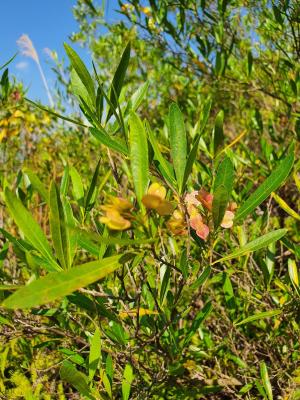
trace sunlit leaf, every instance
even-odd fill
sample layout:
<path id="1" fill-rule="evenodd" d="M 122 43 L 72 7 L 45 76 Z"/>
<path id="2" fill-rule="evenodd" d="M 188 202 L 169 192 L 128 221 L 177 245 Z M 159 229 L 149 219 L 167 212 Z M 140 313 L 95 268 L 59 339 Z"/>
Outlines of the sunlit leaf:
<path id="1" fill-rule="evenodd" d="M 134 113 L 131 113 L 129 120 L 129 131 L 130 153 L 130 157 L 131 167 L 134 185 L 135 190 L 137 198 L 140 204 L 143 196 L 146 192 L 149 180 L 148 153 L 148 144 L 145 130 L 142 122 L 138 116 Z"/>
<path id="2" fill-rule="evenodd" d="M 172 103 L 170 107 L 169 116 L 169 123 L 170 137 L 169 135 L 171 150 L 171 155 L 172 159 L 178 186 L 179 192 L 181 192 L 183 188 L 184 173 L 185 173 L 187 154 L 187 141 L 186 134 L 185 125 L 181 111 L 176 103 Z"/>
<path id="3" fill-rule="evenodd" d="M 212 263 L 214 264 L 222 262 L 239 257 L 243 256 L 251 252 L 253 252 L 265 247 L 281 238 L 286 234 L 287 230 L 285 229 L 280 229 L 273 231 L 266 234 L 248 243 L 244 246 L 236 250 L 230 254 L 219 259 Z"/>
<path id="4" fill-rule="evenodd" d="M 235 216 L 235 222 L 242 222 L 246 217 L 250 213 L 259 205 L 274 191 L 281 185 L 288 176 L 290 172 L 294 162 L 294 154 L 292 151 L 279 165 L 259 187 L 257 188 L 255 192 L 251 194 L 238 210 Z"/>
<path id="5" fill-rule="evenodd" d="M 23 233 L 29 242 L 41 255 L 47 259 L 53 268 L 53 270 L 60 270 L 59 266 L 56 262 L 53 256 L 51 248 L 41 228 L 33 218 L 31 214 L 27 210 L 19 199 L 7 188 L 5 190 L 5 201 L 9 211 L 15 222 Z"/>
<path id="6" fill-rule="evenodd" d="M 77 290 L 103 278 L 120 267 L 120 256 L 113 256 L 105 259 L 89 262 L 65 271 L 49 273 L 48 275 L 32 282 L 18 290 L 4 301 L 2 304 L 5 308 L 20 309 L 30 308 L 49 303 L 64 296 L 68 295 Z"/>

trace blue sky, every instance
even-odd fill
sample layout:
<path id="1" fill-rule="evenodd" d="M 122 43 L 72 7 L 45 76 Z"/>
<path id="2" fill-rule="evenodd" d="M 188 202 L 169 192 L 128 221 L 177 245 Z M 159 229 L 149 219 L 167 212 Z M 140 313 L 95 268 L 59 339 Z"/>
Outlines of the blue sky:
<path id="1" fill-rule="evenodd" d="M 3 0 L 1 4 L 0 45 L 0 66 L 19 50 L 15 41 L 23 34 L 28 34 L 32 41 L 38 53 L 50 87 L 54 85 L 54 75 L 51 70 L 49 59 L 43 50 L 46 48 L 57 51 L 60 59 L 64 54 L 63 42 L 69 42 L 68 38 L 71 33 L 77 31 L 77 24 L 73 16 L 72 9 L 76 2 L 75 0 Z M 33 60 L 19 54 L 10 66 L 11 73 L 24 82 L 25 86 L 29 88 L 28 97 L 37 100 L 41 100 L 44 104 L 48 103 L 46 95 L 38 71 L 37 67 Z M 113 10 L 116 8 L 117 0 L 107 0 L 106 11 L 106 17 L 110 20 L 118 18 L 118 14 L 115 14 Z M 79 51 L 83 59 L 88 59 L 88 55 L 83 50 Z M 98 4 L 102 2 L 98 0 Z"/>

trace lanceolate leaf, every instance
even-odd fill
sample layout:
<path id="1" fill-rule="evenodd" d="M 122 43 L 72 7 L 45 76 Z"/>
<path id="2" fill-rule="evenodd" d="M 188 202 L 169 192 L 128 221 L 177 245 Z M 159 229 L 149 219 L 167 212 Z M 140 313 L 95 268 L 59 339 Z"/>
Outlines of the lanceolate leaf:
<path id="1" fill-rule="evenodd" d="M 216 155 L 219 149 L 222 145 L 224 140 L 223 123 L 224 117 L 224 113 L 222 109 L 217 115 L 215 122 L 214 132 L 213 139 L 213 144 L 214 156 Z"/>
<path id="2" fill-rule="evenodd" d="M 183 187 L 184 187 L 187 181 L 189 176 L 192 171 L 193 165 L 195 161 L 197 154 L 199 143 L 201 135 L 199 133 L 194 140 L 192 148 L 188 156 L 184 173 L 183 183 Z"/>
<path id="3" fill-rule="evenodd" d="M 71 257 L 69 233 L 68 231 L 66 218 L 62 202 L 60 196 L 59 190 L 54 182 L 52 182 L 50 188 L 50 192 L 49 196 L 50 200 L 50 213 L 49 217 L 51 233 L 52 240 L 56 255 L 63 269 L 69 269 L 71 262 Z"/>
<path id="4" fill-rule="evenodd" d="M 74 197 L 80 206 L 83 206 L 84 200 L 84 190 L 82 181 L 80 176 L 78 172 L 74 166 L 73 165 L 70 169 L 70 176 L 72 181 L 73 191 Z"/>
<path id="5" fill-rule="evenodd" d="M 114 76 L 112 83 L 112 87 L 111 91 L 110 98 L 112 104 L 116 109 L 118 99 L 120 95 L 121 91 L 123 85 L 126 72 L 128 67 L 130 56 L 130 42 L 129 42 L 126 47 L 123 53 L 119 64 Z M 113 113 L 111 109 L 110 109 L 108 113 L 106 121 L 108 121 L 111 116 Z"/>
<path id="6" fill-rule="evenodd" d="M 67 382 L 72 386 L 85 398 L 91 400 L 95 400 L 90 391 L 88 384 L 88 377 L 84 374 L 83 373 L 78 371 L 74 365 L 70 362 L 68 361 L 64 361 L 60 370 L 60 376 L 62 380 Z"/>
<path id="7" fill-rule="evenodd" d="M 115 151 L 119 152 L 127 156 L 129 155 L 128 149 L 127 149 L 126 145 L 119 142 L 113 139 L 103 130 L 103 131 L 98 128 L 91 128 L 90 131 L 93 136 L 100 142 L 104 145 L 110 148 Z"/>
<path id="8" fill-rule="evenodd" d="M 147 92 L 149 85 L 149 81 L 146 81 L 145 83 L 140 86 L 132 96 L 130 100 L 131 100 L 131 103 L 132 111 L 136 111 L 142 102 Z"/>
<path id="9" fill-rule="evenodd" d="M 92 338 L 91 339 L 90 343 L 89 364 L 89 380 L 91 381 L 93 378 L 98 367 L 101 355 L 101 342 L 100 331 L 98 327 L 97 327 Z"/>
<path id="10" fill-rule="evenodd" d="M 122 400 L 128 400 L 130 395 L 130 391 L 132 382 L 134 378 L 132 366 L 129 364 L 128 363 L 125 367 L 123 376 L 122 385 Z"/>
<path id="11" fill-rule="evenodd" d="M 120 256 L 114 256 L 105 259 L 89 262 L 65 271 L 51 273 L 21 288 L 3 302 L 2 305 L 7 308 L 16 309 L 23 309 L 30 308 L 49 303 L 57 299 L 70 294 L 80 288 L 84 287 L 93 283 L 113 272 L 115 270 L 120 267 Z"/>
<path id="12" fill-rule="evenodd" d="M 260 372 L 263 385 L 268 398 L 268 400 L 273 400 L 272 388 L 269 377 L 267 367 L 265 363 L 266 362 L 261 362 L 260 367 Z"/>
<path id="13" fill-rule="evenodd" d="M 25 167 L 24 172 L 28 177 L 32 186 L 40 195 L 47 204 L 49 202 L 49 198 L 47 190 L 44 185 L 35 173 L 31 170 Z"/>
<path id="14" fill-rule="evenodd" d="M 212 208 L 212 212 L 214 225 L 215 229 L 220 225 L 222 221 L 225 214 L 225 213 L 229 199 L 229 195 L 224 185 L 219 185 L 214 193 Z"/>
<path id="15" fill-rule="evenodd" d="M 229 198 L 230 196 L 232 191 L 234 178 L 234 172 L 233 165 L 230 159 L 231 158 L 226 157 L 219 165 L 217 171 L 215 180 L 214 185 L 214 190 L 215 192 L 217 188 L 222 185 L 225 187 L 228 192 Z"/>
<path id="16" fill-rule="evenodd" d="M 154 152 L 155 158 L 158 161 L 163 172 L 162 172 L 165 179 L 174 187 L 176 183 L 175 179 L 174 178 L 174 172 L 171 165 L 165 160 L 160 150 L 156 139 L 148 123 L 146 121 L 146 129 L 150 143 Z"/>
<path id="17" fill-rule="evenodd" d="M 71 63 L 72 66 L 76 72 L 79 78 L 85 87 L 91 99 L 93 104 L 94 104 L 96 99 L 95 92 L 94 84 L 91 76 L 85 65 L 78 55 L 69 45 L 65 43 L 64 46 Z"/>
<path id="18" fill-rule="evenodd" d="M 60 268 L 53 257 L 51 248 L 41 228 L 33 218 L 32 216 L 23 205 L 21 201 L 7 188 L 5 190 L 5 201 L 9 211 L 15 222 L 26 238 L 30 243 L 42 256 L 48 260 L 55 270 L 60 270 Z"/>
<path id="19" fill-rule="evenodd" d="M 275 309 L 277 310 L 272 310 L 255 314 L 246 318 L 239 322 L 237 322 L 233 325 L 237 326 L 241 325 L 258 320 L 265 319 L 263 318 L 268 318 L 281 314 L 282 311 L 279 309 Z"/>
<path id="20" fill-rule="evenodd" d="M 149 179 L 148 160 L 148 144 L 146 135 L 144 127 L 142 122 L 138 116 L 134 113 L 131 113 L 129 120 L 129 131 L 130 153 L 130 157 L 131 167 L 134 185 L 137 199 L 141 205 L 141 200 L 147 189 Z"/>
<path id="21" fill-rule="evenodd" d="M 187 150 L 187 142 L 185 126 L 182 114 L 177 104 L 173 103 L 170 108 L 169 117 L 170 140 L 171 152 L 172 159 L 178 186 L 179 192 L 181 192 L 183 188 L 183 183 L 185 170 L 186 166 Z"/>
<path id="22" fill-rule="evenodd" d="M 99 175 L 100 161 L 101 160 L 99 160 L 95 169 L 90 185 L 86 196 L 85 203 L 85 211 L 89 211 L 93 206 L 93 200 L 96 189 L 98 176 Z"/>
<path id="23" fill-rule="evenodd" d="M 242 256 L 243 256 L 251 252 L 253 252 L 265 247 L 281 238 L 286 234 L 287 230 L 285 229 L 280 229 L 273 231 L 266 234 L 250 242 L 244 246 L 236 250 L 232 253 L 215 261 L 213 264 L 219 263 L 225 261 Z"/>
<path id="24" fill-rule="evenodd" d="M 249 213 L 250 213 L 270 195 L 274 191 L 279 187 L 288 176 L 290 172 L 294 162 L 294 154 L 292 151 L 279 165 L 271 174 L 258 188 L 243 204 L 239 209 L 236 214 L 235 218 L 235 222 L 242 222 Z"/>

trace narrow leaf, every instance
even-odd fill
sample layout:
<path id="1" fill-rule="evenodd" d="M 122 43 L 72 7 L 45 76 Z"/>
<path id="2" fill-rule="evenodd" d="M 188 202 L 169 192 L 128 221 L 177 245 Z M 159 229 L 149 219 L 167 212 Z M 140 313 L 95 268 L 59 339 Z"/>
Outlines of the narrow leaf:
<path id="1" fill-rule="evenodd" d="M 67 382 L 72 386 L 83 396 L 91 400 L 95 400 L 95 399 L 91 394 L 89 389 L 87 376 L 83 374 L 84 373 L 78 371 L 72 363 L 68 361 L 64 361 L 60 370 L 60 376 L 62 380 Z"/>
<path id="2" fill-rule="evenodd" d="M 154 152 L 155 158 L 158 161 L 163 172 L 164 178 L 174 187 L 176 183 L 174 177 L 174 172 L 171 165 L 165 160 L 159 148 L 157 140 L 154 135 L 147 121 L 146 123 L 146 129 L 149 140 L 150 143 Z"/>
<path id="3" fill-rule="evenodd" d="M 225 185 L 219 185 L 214 193 L 214 194 L 212 206 L 212 213 L 214 226 L 215 230 L 222 222 L 227 206 L 229 200 L 229 196 L 228 192 L 224 186 Z"/>
<path id="4" fill-rule="evenodd" d="M 19 228 L 23 233 L 28 241 L 35 249 L 39 251 L 41 255 L 45 257 L 51 264 L 55 270 L 60 270 L 60 268 L 53 257 L 51 248 L 41 228 L 33 218 L 32 216 L 23 205 L 21 201 L 7 188 L 5 190 L 5 201 L 9 211 L 15 222 Z"/>
<path id="5" fill-rule="evenodd" d="M 273 400 L 272 388 L 269 377 L 267 367 L 265 363 L 266 362 L 261 362 L 260 365 L 260 373 L 264 389 L 267 395 L 268 399 L 269 400 Z"/>
<path id="6" fill-rule="evenodd" d="M 47 203 L 49 202 L 49 196 L 46 188 L 39 178 L 38 177 L 32 170 L 28 168 L 24 168 L 23 172 L 27 175 L 33 188 L 39 193 L 43 200 Z"/>
<path id="7" fill-rule="evenodd" d="M 68 295 L 77 290 L 101 279 L 120 267 L 120 256 L 115 256 L 104 259 L 89 262 L 65 271 L 50 273 L 44 277 L 30 283 L 17 291 L 3 302 L 2 305 L 7 308 L 16 309 L 23 309 L 35 307 L 46 304 L 64 296 Z"/>
<path id="8" fill-rule="evenodd" d="M 148 155 L 148 144 L 146 135 L 144 127 L 139 117 L 135 113 L 131 113 L 129 120 L 129 131 L 130 153 L 130 157 L 131 167 L 134 185 L 138 203 L 142 205 L 141 200 L 147 189 L 149 178 Z"/>
<path id="9" fill-rule="evenodd" d="M 229 157 L 226 157 L 218 166 L 215 180 L 214 185 L 214 192 L 219 186 L 223 185 L 227 191 L 230 198 L 230 196 L 232 191 L 234 178 L 234 172 L 233 165 Z"/>
<path id="10" fill-rule="evenodd" d="M 288 176 L 290 172 L 294 162 L 294 154 L 292 151 L 256 190 L 254 193 L 252 193 L 239 209 L 236 214 L 235 218 L 235 222 L 242 222 L 249 213 L 250 213 L 259 205 L 274 191 L 279 187 Z"/>
<path id="11" fill-rule="evenodd" d="M 91 339 L 90 343 L 89 362 L 89 381 L 93 381 L 92 380 L 98 367 L 101 355 L 101 344 L 100 331 L 98 327 L 97 327 L 93 336 Z"/>
<path id="12" fill-rule="evenodd" d="M 125 76 L 128 66 L 130 58 L 130 51 L 131 47 L 129 42 L 126 47 L 122 55 L 120 62 L 114 75 L 114 77 L 112 83 L 112 88 L 110 96 L 110 100 L 113 106 L 116 107 L 118 102 L 118 98 L 119 98 L 124 81 Z M 107 118 L 106 120 L 107 122 L 113 113 L 112 109 L 110 108 L 108 112 Z"/>
<path id="13" fill-rule="evenodd" d="M 244 246 L 236 250 L 232 253 L 215 261 L 212 265 L 218 263 L 226 261 L 235 258 L 243 256 L 251 252 L 253 252 L 265 247 L 281 238 L 286 234 L 287 230 L 285 229 L 280 229 L 273 231 L 266 234 L 250 242 Z"/>
<path id="14" fill-rule="evenodd" d="M 185 126 L 182 114 L 177 104 L 173 103 L 170 107 L 169 116 L 170 143 L 171 149 L 171 155 L 172 159 L 178 186 L 179 192 L 182 192 L 183 186 L 184 175 L 186 166 L 187 150 L 187 142 Z"/>
<path id="15" fill-rule="evenodd" d="M 128 149 L 127 149 L 126 145 L 119 142 L 111 138 L 104 130 L 100 130 L 99 128 L 92 128 L 91 127 L 90 132 L 99 142 L 115 151 L 119 152 L 127 156 L 129 155 Z"/>
<path id="16" fill-rule="evenodd" d="M 132 382 L 134 378 L 132 366 L 129 364 L 128 363 L 125 367 L 123 376 L 122 385 L 122 399 L 124 400 L 128 400 L 130 395 L 130 391 Z"/>
<path id="17" fill-rule="evenodd" d="M 281 314 L 282 311 L 278 309 L 277 309 L 275 310 L 274 310 L 258 313 L 248 317 L 245 319 L 241 321 L 234 324 L 236 326 L 242 325 L 247 323 L 266 318 L 268 318 Z"/>
<path id="18" fill-rule="evenodd" d="M 219 148 L 223 145 L 224 140 L 223 123 L 224 117 L 224 113 L 222 109 L 217 115 L 216 117 L 214 130 L 213 139 L 213 151 L 214 157 L 218 152 Z"/>
<path id="19" fill-rule="evenodd" d="M 85 87 L 91 99 L 93 104 L 94 104 L 96 99 L 95 94 L 94 82 L 90 74 L 85 65 L 78 55 L 69 45 L 65 43 L 64 46 L 72 66 L 76 72 L 81 81 Z"/>
<path id="20" fill-rule="evenodd" d="M 33 101 L 27 98 L 25 98 L 26 101 L 38 108 L 56 117 L 80 126 L 86 127 L 88 128 L 89 126 L 85 124 L 80 121 L 72 119 L 72 118 L 61 115 L 56 112 Z"/>
<path id="21" fill-rule="evenodd" d="M 68 269 L 70 266 L 71 255 L 70 254 L 70 245 L 69 234 L 66 221 L 66 217 L 64 211 L 63 205 L 60 196 L 60 192 L 53 180 L 50 187 L 49 199 L 50 199 L 49 209 L 50 209 L 49 217 L 51 234 L 52 240 L 56 255 L 63 269 Z"/>
<path id="22" fill-rule="evenodd" d="M 90 211 L 93 206 L 93 200 L 96 188 L 98 176 L 99 175 L 100 163 L 101 160 L 99 160 L 95 169 L 89 188 L 86 196 L 85 203 L 85 212 Z"/>
<path id="23" fill-rule="evenodd" d="M 84 190 L 82 181 L 80 176 L 78 172 L 74 166 L 73 165 L 70 169 L 70 175 L 72 183 L 73 189 L 73 194 L 75 199 L 81 207 L 84 203 Z"/>
<path id="24" fill-rule="evenodd" d="M 272 195 L 272 196 L 274 199 L 283 210 L 295 219 L 299 221 L 300 221 L 300 215 L 289 206 L 280 196 L 273 192 Z"/>

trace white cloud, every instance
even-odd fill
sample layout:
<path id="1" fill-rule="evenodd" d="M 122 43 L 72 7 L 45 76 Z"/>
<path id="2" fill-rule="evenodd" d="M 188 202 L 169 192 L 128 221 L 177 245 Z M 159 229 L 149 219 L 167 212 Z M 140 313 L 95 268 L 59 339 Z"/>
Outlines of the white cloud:
<path id="1" fill-rule="evenodd" d="M 20 70 L 25 70 L 27 69 L 29 65 L 28 62 L 24 61 L 22 61 L 16 64 L 16 68 Z"/>

